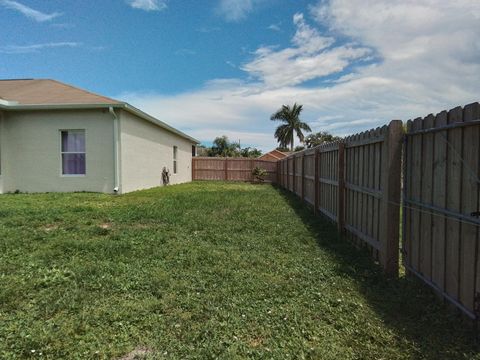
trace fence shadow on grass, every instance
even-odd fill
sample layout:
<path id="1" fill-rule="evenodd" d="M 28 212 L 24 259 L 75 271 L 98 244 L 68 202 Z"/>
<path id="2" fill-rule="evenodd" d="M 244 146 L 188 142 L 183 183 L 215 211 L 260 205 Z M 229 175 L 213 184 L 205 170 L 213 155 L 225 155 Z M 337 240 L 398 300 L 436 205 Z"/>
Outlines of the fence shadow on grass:
<path id="1" fill-rule="evenodd" d="M 446 305 L 425 285 L 413 277 L 403 276 L 397 279 L 389 278 L 383 274 L 381 267 L 373 262 L 366 250 L 358 249 L 350 242 L 338 235 L 336 228 L 331 222 L 319 216 L 314 216 L 313 210 L 292 193 L 275 186 L 277 192 L 283 196 L 297 215 L 312 233 L 316 234 L 317 241 L 319 246 L 333 255 L 338 262 L 340 271 L 346 276 L 354 280 L 359 286 L 361 293 L 384 322 L 398 336 L 415 343 L 421 354 L 420 359 L 448 359 L 459 358 L 454 354 L 462 354 L 467 358 L 472 358 L 479 351 L 475 339 L 474 324 L 457 313 L 450 307 Z"/>

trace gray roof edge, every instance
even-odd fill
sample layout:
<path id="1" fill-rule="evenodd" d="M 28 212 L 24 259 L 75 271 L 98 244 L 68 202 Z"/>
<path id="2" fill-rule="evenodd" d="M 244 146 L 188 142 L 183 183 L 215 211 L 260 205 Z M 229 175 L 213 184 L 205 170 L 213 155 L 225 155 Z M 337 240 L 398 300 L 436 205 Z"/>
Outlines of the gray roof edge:
<path id="1" fill-rule="evenodd" d="M 0 109 L 13 111 L 44 110 L 78 109 L 85 109 L 114 108 L 123 109 L 140 117 L 162 128 L 188 140 L 196 144 L 200 144 L 200 141 L 192 137 L 156 118 L 144 112 L 125 102 L 120 102 L 116 103 L 103 103 L 81 104 L 8 104 L 0 103 Z"/>

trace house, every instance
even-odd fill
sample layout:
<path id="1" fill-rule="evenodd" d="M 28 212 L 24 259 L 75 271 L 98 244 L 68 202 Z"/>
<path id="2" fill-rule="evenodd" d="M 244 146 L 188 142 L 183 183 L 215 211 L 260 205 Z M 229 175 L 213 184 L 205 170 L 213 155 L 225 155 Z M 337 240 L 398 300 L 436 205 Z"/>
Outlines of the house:
<path id="1" fill-rule="evenodd" d="M 288 154 L 282 152 L 275 149 L 259 157 L 258 160 L 275 161 L 281 160 L 282 159 L 288 156 Z"/>
<path id="2" fill-rule="evenodd" d="M 19 191 L 24 192 L 62 192 L 85 191 L 111 193 L 124 193 L 162 185 L 162 170 L 165 166 L 170 171 L 170 183 L 174 184 L 191 181 L 191 159 L 198 141 L 191 137 L 125 102 L 98 95 L 54 80 L 44 79 L 23 79 L 19 80 L 0 80 L 0 193 Z"/>

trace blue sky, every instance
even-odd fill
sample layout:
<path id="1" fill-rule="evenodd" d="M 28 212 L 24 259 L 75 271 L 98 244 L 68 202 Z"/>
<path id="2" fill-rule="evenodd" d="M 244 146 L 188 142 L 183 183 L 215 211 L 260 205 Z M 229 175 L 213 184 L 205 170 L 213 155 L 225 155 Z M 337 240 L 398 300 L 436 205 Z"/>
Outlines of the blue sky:
<path id="1" fill-rule="evenodd" d="M 246 77 L 239 67 L 261 44 L 287 45 L 294 26 L 291 20 L 295 11 L 308 9 L 309 1 L 261 1 L 255 9 L 248 10 L 249 6 L 232 10 L 222 8 L 221 2 L 192 0 L 148 1 L 109 0 L 95 1 L 34 1 L 30 0 L 8 1 L 1 0 L 0 18 L 4 27 L 10 30 L 2 35 L 2 45 L 1 77 L 50 77 L 113 96 L 126 91 L 159 92 L 163 94 L 173 94 L 201 87 L 206 81 L 216 78 Z M 16 8 L 18 3 L 47 15 L 56 15 L 47 20 L 27 16 Z M 31 45 L 44 45 L 43 48 L 31 49 Z"/>
<path id="2" fill-rule="evenodd" d="M 445 1 L 415 0 L 314 0 L 215 0 L 207 1 L 165 0 L 40 1 L 26 0 L 0 0 L 0 21 L 4 30 L 0 36 L 0 78 L 52 78 L 129 102 L 207 143 L 217 136 L 224 134 L 247 145 L 268 149 L 276 145 L 273 135 L 275 125 L 268 116 L 284 103 L 301 102 L 305 107 L 303 117 L 315 131 L 326 130 L 341 136 L 375 127 L 397 117 L 404 120 L 479 100 L 480 43 L 478 39 L 480 14 L 480 2 L 473 0 Z"/>

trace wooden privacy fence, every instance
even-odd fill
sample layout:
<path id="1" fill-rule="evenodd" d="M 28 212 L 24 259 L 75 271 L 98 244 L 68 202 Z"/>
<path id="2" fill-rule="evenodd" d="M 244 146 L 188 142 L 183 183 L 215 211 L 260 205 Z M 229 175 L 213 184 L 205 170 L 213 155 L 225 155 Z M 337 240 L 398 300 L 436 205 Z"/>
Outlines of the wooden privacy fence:
<path id="1" fill-rule="evenodd" d="M 312 205 L 316 213 L 321 213 L 336 223 L 340 231 L 357 243 L 366 244 L 387 272 L 394 275 L 398 274 L 399 224 L 400 209 L 403 205 L 402 242 L 403 261 L 408 273 L 415 275 L 473 319 L 480 321 L 480 103 L 474 103 L 463 107 L 459 107 L 407 122 L 405 132 L 400 121 L 393 121 L 387 126 L 348 137 L 341 141 L 324 145 L 294 154 L 278 162 L 279 184 Z M 400 204 L 401 181 L 403 177 L 403 198 Z"/>
<path id="2" fill-rule="evenodd" d="M 379 260 L 386 272 L 393 275 L 398 274 L 400 187 L 401 170 L 402 122 L 397 119 L 386 126 L 351 136 L 339 142 L 330 143 L 296 153 L 278 162 L 279 185 L 293 192 L 303 200 L 311 204 L 315 213 L 321 213 L 336 223 L 340 231 L 359 244 L 364 244 L 370 248 L 374 257 Z"/>
<path id="3" fill-rule="evenodd" d="M 474 103 L 463 108 L 459 107 L 433 115 L 407 122 L 404 157 L 404 236 L 403 247 L 405 267 L 439 292 L 473 319 L 478 319 L 480 307 L 479 245 L 479 216 L 480 132 L 480 104 Z"/>
<path id="4" fill-rule="evenodd" d="M 256 167 L 264 168 L 267 172 L 267 177 L 264 179 L 269 182 L 276 182 L 277 172 L 276 162 L 246 158 L 225 158 L 203 157 L 194 157 L 192 160 L 192 180 L 213 180 L 236 181 L 253 181 L 252 170 Z"/>
<path id="5" fill-rule="evenodd" d="M 405 132 L 401 121 L 395 120 L 386 126 L 351 136 L 340 141 L 295 153 L 275 163 L 250 159 L 195 158 L 193 164 L 194 179 L 251 180 L 251 171 L 256 165 L 269 169 L 269 180 L 294 193 L 307 203 L 311 204 L 316 214 L 321 213 L 337 224 L 338 230 L 357 244 L 367 246 L 386 272 L 395 276 L 399 269 L 400 209 L 403 205 L 402 248 L 404 263 L 408 273 L 418 277 L 474 320 L 480 319 L 480 103 L 474 103 L 407 122 Z M 402 204 L 400 198 L 402 177 L 403 181 L 403 195 Z"/>

